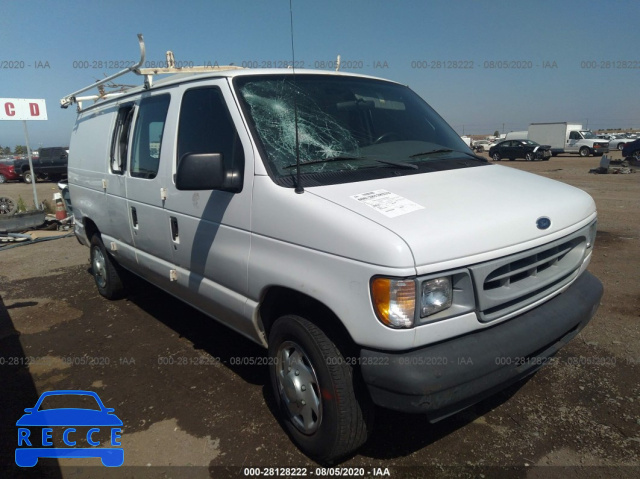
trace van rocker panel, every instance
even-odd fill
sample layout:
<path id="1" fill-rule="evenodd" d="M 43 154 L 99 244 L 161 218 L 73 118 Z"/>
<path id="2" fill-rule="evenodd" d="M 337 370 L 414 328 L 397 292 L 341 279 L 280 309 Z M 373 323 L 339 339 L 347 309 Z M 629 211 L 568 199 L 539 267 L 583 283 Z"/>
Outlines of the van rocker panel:
<path id="1" fill-rule="evenodd" d="M 466 408 L 533 373 L 543 365 L 590 321 L 598 307 L 603 293 L 602 283 L 586 270 L 565 292 L 521 315 L 495 326 L 414 350 L 397 353 L 362 349 L 359 360 L 363 378 L 375 403 L 380 406 L 400 411 L 426 414 L 432 423 Z"/>

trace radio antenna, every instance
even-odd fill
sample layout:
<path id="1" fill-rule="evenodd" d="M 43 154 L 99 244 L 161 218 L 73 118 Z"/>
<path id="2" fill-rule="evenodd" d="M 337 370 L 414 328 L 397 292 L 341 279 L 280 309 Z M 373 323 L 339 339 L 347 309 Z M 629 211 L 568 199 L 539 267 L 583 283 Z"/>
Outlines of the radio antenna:
<path id="1" fill-rule="evenodd" d="M 297 86 L 295 72 L 295 55 L 294 44 L 293 19 L 292 0 L 289 0 L 290 6 L 290 21 L 291 39 L 292 61 L 292 69 L 294 88 L 294 115 L 295 137 L 296 167 L 296 179 L 295 192 L 298 194 L 302 194 L 304 190 L 301 184 L 300 175 L 300 164 L 299 141 L 297 106 Z"/>

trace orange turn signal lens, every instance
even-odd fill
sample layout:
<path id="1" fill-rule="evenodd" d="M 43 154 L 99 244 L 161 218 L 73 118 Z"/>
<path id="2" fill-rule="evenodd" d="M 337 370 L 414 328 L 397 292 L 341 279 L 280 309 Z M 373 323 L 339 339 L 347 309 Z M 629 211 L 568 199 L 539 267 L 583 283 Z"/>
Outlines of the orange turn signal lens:
<path id="1" fill-rule="evenodd" d="M 376 278 L 371 282 L 371 291 L 374 308 L 379 320 L 387 326 L 394 328 L 408 328 L 412 327 L 414 322 L 416 290 L 415 281 L 402 279 Z"/>

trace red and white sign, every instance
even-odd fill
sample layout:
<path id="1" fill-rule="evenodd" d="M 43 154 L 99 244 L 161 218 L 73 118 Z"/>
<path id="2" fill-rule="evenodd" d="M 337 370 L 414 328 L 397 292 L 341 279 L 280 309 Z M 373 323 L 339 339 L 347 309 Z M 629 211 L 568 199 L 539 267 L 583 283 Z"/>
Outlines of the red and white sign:
<path id="1" fill-rule="evenodd" d="M 22 99 L 0 98 L 0 120 L 47 120 L 47 114 L 45 100 L 43 99 Z"/>

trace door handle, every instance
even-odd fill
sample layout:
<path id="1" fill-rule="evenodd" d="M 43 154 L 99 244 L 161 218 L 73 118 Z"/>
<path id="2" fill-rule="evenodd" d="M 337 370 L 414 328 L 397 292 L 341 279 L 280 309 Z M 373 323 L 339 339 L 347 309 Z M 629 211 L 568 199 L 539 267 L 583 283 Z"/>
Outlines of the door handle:
<path id="1" fill-rule="evenodd" d="M 170 216 L 170 220 L 172 239 L 175 242 L 179 242 L 179 233 L 178 222 L 176 217 Z"/>
<path id="2" fill-rule="evenodd" d="M 138 227 L 138 221 L 137 212 L 135 207 L 131 207 L 131 217 L 134 229 Z"/>

